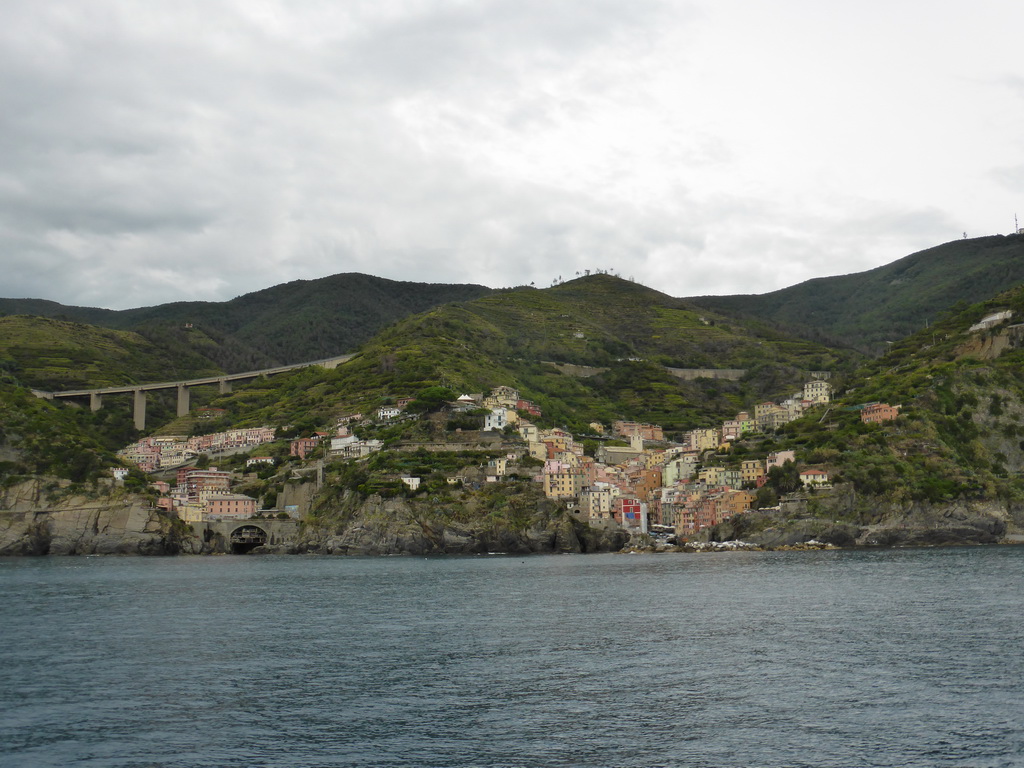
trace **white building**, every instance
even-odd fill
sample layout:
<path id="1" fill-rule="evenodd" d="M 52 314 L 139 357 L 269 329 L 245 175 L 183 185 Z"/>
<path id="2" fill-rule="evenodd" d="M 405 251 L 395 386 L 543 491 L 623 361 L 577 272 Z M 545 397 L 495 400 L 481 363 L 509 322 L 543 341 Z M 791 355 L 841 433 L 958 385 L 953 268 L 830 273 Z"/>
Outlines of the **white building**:
<path id="1" fill-rule="evenodd" d="M 816 404 L 823 403 L 827 403 L 831 401 L 831 395 L 832 387 L 827 381 L 817 380 L 805 382 L 803 393 L 803 399 Z"/>
<path id="2" fill-rule="evenodd" d="M 508 423 L 506 408 L 492 408 L 490 413 L 485 417 L 483 431 L 501 431 Z"/>

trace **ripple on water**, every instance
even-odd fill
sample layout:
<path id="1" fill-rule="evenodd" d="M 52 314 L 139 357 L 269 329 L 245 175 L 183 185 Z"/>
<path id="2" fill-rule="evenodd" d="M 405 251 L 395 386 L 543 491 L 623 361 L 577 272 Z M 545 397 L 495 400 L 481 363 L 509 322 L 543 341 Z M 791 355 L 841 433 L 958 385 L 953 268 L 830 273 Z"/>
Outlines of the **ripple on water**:
<path id="1" fill-rule="evenodd" d="M 261 557 L 34 559 L 0 561 L 5 599 L 0 607 L 0 764 L 43 766 L 655 766 L 1007 766 L 1024 764 L 1024 669 L 1021 662 L 1024 550 L 992 548 L 871 552 L 753 553 L 689 556 L 379 559 Z"/>

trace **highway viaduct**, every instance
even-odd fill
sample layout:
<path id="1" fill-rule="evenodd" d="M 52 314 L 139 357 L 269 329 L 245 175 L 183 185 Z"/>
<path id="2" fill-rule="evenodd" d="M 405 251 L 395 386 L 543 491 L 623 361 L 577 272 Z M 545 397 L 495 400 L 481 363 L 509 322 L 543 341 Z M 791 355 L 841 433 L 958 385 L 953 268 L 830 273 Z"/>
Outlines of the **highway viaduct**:
<path id="1" fill-rule="evenodd" d="M 88 400 L 91 411 L 97 411 L 102 407 L 104 394 L 133 394 L 134 427 L 143 432 L 146 421 L 146 392 L 168 390 L 177 390 L 177 413 L 178 417 L 187 415 L 190 409 L 190 387 L 217 384 L 222 394 L 230 392 L 234 382 L 246 381 L 314 366 L 332 369 L 352 359 L 354 353 L 315 361 L 240 373 L 227 374 L 181 381 L 123 385 L 103 388 L 51 392 L 32 390 L 37 397 L 50 400 Z"/>

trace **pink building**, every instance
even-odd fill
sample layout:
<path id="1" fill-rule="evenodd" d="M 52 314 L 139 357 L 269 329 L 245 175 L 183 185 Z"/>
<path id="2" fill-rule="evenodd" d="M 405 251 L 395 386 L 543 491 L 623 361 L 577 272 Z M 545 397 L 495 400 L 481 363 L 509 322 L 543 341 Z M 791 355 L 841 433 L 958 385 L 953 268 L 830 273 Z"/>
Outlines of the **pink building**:
<path id="1" fill-rule="evenodd" d="M 209 517 L 248 519 L 254 516 L 256 512 L 256 499 L 247 496 L 234 494 L 227 494 L 219 496 L 211 497 L 207 502 L 207 513 Z"/>
<path id="2" fill-rule="evenodd" d="M 538 417 L 542 417 L 542 411 L 540 407 L 528 400 L 520 399 L 516 403 L 516 410 L 525 412 L 533 416 Z"/>
<path id="3" fill-rule="evenodd" d="M 769 453 L 766 460 L 766 474 L 772 467 L 782 467 L 786 461 L 795 461 L 795 451 L 790 450 Z"/>
<path id="4" fill-rule="evenodd" d="M 298 457 L 303 460 L 317 447 L 321 439 L 319 436 L 314 436 L 310 437 L 294 439 L 290 443 L 290 455 Z"/>
<path id="5" fill-rule="evenodd" d="M 202 470 L 191 467 L 178 471 L 178 489 L 184 489 L 188 501 L 198 501 L 202 493 L 227 493 L 230 485 L 230 473 L 213 468 Z"/>

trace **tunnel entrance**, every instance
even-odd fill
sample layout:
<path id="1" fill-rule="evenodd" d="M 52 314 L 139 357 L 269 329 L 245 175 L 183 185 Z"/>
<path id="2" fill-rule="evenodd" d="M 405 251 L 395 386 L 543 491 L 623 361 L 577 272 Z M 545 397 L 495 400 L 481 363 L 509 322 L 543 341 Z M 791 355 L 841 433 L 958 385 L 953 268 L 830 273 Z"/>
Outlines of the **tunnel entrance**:
<path id="1" fill-rule="evenodd" d="M 231 554 L 247 554 L 257 547 L 266 544 L 268 537 L 267 533 L 260 527 L 253 525 L 246 525 L 232 531 L 230 538 Z"/>

